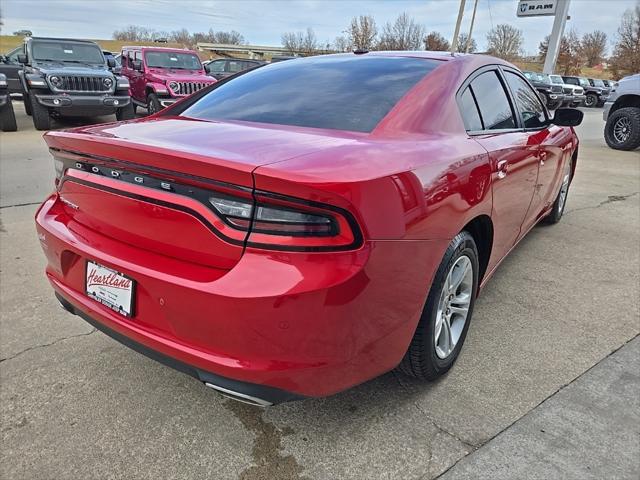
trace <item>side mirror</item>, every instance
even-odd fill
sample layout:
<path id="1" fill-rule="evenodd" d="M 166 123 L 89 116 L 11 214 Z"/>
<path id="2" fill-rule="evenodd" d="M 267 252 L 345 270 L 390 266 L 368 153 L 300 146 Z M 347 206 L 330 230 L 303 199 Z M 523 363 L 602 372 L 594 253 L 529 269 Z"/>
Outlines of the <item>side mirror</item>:
<path id="1" fill-rule="evenodd" d="M 107 66 L 110 68 L 114 68 L 116 66 L 116 62 L 114 58 L 109 57 L 108 59 L 107 57 Z"/>
<path id="2" fill-rule="evenodd" d="M 141 60 L 133 60 L 132 63 L 133 69 L 138 71 L 142 71 L 142 64 Z"/>
<path id="3" fill-rule="evenodd" d="M 18 54 L 17 58 L 19 63 L 24 64 L 26 64 L 28 60 L 27 61 L 27 56 L 24 54 Z"/>
<path id="4" fill-rule="evenodd" d="M 577 109 L 569 108 L 561 108 L 556 110 L 554 115 L 553 122 L 555 125 L 562 126 L 566 126 L 573 127 L 577 126 L 581 124 L 583 119 L 583 112 Z"/>

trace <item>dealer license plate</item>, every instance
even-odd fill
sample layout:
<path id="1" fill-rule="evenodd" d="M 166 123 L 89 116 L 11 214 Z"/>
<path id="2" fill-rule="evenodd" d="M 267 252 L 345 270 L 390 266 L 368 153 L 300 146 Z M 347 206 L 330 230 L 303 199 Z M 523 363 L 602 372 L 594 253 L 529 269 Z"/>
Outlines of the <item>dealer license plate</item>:
<path id="1" fill-rule="evenodd" d="M 122 315 L 126 317 L 132 317 L 133 313 L 133 303 L 135 288 L 135 284 L 134 280 L 120 273 L 91 261 L 87 261 L 86 276 L 86 294 L 90 297 Z"/>

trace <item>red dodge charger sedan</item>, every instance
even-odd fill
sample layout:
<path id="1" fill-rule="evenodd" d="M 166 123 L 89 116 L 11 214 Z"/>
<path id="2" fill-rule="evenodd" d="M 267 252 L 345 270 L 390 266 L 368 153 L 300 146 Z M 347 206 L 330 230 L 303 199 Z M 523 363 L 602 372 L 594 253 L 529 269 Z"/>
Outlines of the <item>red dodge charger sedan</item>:
<path id="1" fill-rule="evenodd" d="M 56 189 L 36 213 L 37 230 L 47 261 L 46 274 L 63 306 L 127 346 L 189 374 L 229 397 L 259 405 L 333 394 L 395 368 L 419 378 L 434 379 L 446 373 L 457 358 L 468 330 L 477 293 L 512 248 L 538 221 L 557 222 L 562 215 L 577 159 L 578 140 L 572 128 L 583 119 L 579 110 L 561 109 L 551 118 L 532 87 L 514 66 L 492 57 L 425 52 L 380 52 L 320 56 L 273 64 L 223 80 L 148 118 L 46 133 L 45 138 L 56 163 Z"/>

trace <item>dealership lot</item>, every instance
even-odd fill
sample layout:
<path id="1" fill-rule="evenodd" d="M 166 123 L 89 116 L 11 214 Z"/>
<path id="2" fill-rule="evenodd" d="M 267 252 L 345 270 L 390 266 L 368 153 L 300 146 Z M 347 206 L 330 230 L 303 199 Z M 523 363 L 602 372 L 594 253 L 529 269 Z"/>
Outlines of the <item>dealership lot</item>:
<path id="1" fill-rule="evenodd" d="M 464 351 L 450 375 L 435 384 L 427 384 L 391 373 L 334 397 L 288 404 L 262 410 L 223 399 L 192 379 L 132 352 L 59 308 L 43 275 L 44 259 L 34 231 L 33 212 L 53 186 L 53 165 L 41 137 L 17 102 L 18 133 L 0 133 L 1 270 L 0 403 L 2 422 L 2 478 L 243 478 L 247 479 L 344 478 L 433 478 L 448 470 L 446 478 L 519 478 L 525 473 L 532 478 L 631 478 L 638 473 L 639 377 L 638 354 L 640 267 L 638 236 L 640 228 L 640 154 L 615 151 L 604 146 L 601 109 L 585 110 L 585 122 L 578 130 L 582 142 L 577 173 L 564 218 L 556 227 L 536 227 L 506 260 L 479 299 Z"/>

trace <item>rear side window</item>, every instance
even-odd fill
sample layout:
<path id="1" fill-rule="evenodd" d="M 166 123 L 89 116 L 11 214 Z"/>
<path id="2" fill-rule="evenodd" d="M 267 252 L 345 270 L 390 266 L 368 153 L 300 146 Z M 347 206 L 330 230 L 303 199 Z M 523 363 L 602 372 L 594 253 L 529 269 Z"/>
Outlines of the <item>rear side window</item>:
<path id="1" fill-rule="evenodd" d="M 297 126 L 365 132 L 370 132 L 404 95 L 426 75 L 439 65 L 440 61 L 403 57 L 363 56 L 320 56 L 275 63 L 249 72 L 222 83 L 185 110 L 183 116 L 207 120 L 235 120 Z"/>
<path id="2" fill-rule="evenodd" d="M 459 104 L 466 131 L 478 131 L 483 129 L 482 121 L 479 114 L 475 99 L 471 90 L 471 87 L 467 87 L 464 91 L 459 100 Z"/>
<path id="3" fill-rule="evenodd" d="M 515 99 L 517 107 L 521 115 L 525 128 L 540 128 L 546 126 L 546 116 L 544 108 L 535 92 L 530 87 L 521 77 L 514 73 L 506 71 L 505 77 Z"/>
<path id="4" fill-rule="evenodd" d="M 495 71 L 488 71 L 475 78 L 471 83 L 471 87 L 478 105 L 485 130 L 504 129 L 516 128 L 516 126 L 513 113 L 505 90 Z"/>

